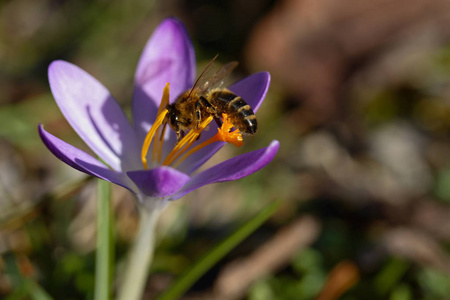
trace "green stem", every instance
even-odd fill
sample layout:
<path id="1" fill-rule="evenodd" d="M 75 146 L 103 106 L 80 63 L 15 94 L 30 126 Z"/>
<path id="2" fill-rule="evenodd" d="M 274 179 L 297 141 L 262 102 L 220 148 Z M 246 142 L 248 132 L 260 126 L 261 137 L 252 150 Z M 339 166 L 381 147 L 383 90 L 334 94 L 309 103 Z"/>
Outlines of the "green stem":
<path id="1" fill-rule="evenodd" d="M 95 290 L 95 300 L 106 300 L 110 299 L 111 293 L 111 278 L 112 270 L 111 272 L 112 260 L 112 225 L 111 227 L 112 219 L 112 213 L 110 199 L 111 201 L 111 191 L 109 182 L 102 180 L 98 180 L 97 218 L 97 235 L 96 242 L 97 246 L 96 253 L 96 259 Z"/>
<path id="2" fill-rule="evenodd" d="M 140 227 L 139 231 L 129 255 L 127 264 L 118 295 L 118 300 L 141 300 L 142 296 L 144 290 L 149 268 L 150 267 L 154 252 L 154 237 L 156 221 L 161 211 L 160 208 L 149 210 L 145 208 L 140 208 Z"/>

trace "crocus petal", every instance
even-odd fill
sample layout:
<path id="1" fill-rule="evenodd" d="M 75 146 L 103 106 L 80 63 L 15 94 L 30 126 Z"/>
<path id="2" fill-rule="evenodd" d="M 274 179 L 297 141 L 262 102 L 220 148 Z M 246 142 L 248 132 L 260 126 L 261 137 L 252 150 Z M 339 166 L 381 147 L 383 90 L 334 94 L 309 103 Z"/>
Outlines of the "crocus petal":
<path id="1" fill-rule="evenodd" d="M 171 200 L 175 200 L 180 198 L 190 192 L 205 185 L 213 183 L 235 180 L 245 177 L 259 170 L 268 164 L 273 159 L 279 148 L 279 141 L 274 140 L 268 147 L 237 156 L 219 164 L 192 177 L 192 179 L 181 189 L 174 195 L 169 198 Z"/>
<path id="2" fill-rule="evenodd" d="M 239 81 L 228 87 L 232 91 L 237 95 L 243 98 L 252 108 L 255 113 L 258 110 L 266 95 L 270 84 L 270 74 L 267 72 L 259 72 L 251 75 Z M 210 146 L 200 150 L 189 157 L 178 168 L 188 174 L 192 173 L 196 170 L 214 155 L 217 151 L 221 149 L 225 143 L 217 142 Z M 201 137 L 198 142 L 199 144 L 216 133 L 216 127 L 212 123 L 209 132 L 203 132 Z"/>
<path id="3" fill-rule="evenodd" d="M 179 190 L 184 185 L 190 180 L 189 176 L 171 167 L 162 166 L 157 168 L 149 170 L 130 171 L 126 173 L 130 178 L 142 192 L 146 195 L 150 197 L 156 197 L 161 198 L 166 197 L 173 194 Z"/>
<path id="4" fill-rule="evenodd" d="M 239 81 L 228 87 L 228 89 L 243 98 L 252 108 L 254 112 L 258 112 L 257 111 L 265 98 L 270 84 L 270 74 L 267 72 L 259 72 L 251 75 Z"/>
<path id="5" fill-rule="evenodd" d="M 143 140 L 150 127 L 151 123 L 155 120 L 157 108 L 161 100 L 163 88 L 168 81 L 170 84 L 170 100 L 172 103 L 178 95 L 192 86 L 195 76 L 196 71 L 195 54 L 194 49 L 183 23 L 173 18 L 168 18 L 159 25 L 146 45 L 139 61 L 135 76 L 135 86 L 133 98 L 133 116 L 134 122 L 140 141 L 144 141 Z"/>
<path id="6" fill-rule="evenodd" d="M 95 153 L 114 169 L 118 171 L 124 169 L 123 164 L 130 164 L 125 169 L 135 168 L 139 163 L 139 149 L 134 131 L 131 125 L 118 104 L 105 87 L 92 76 L 80 68 L 70 63 L 63 61 L 54 61 L 49 68 L 49 81 L 53 95 L 62 113 L 77 133 Z"/>
<path id="7" fill-rule="evenodd" d="M 41 139 L 50 151 L 58 158 L 70 166 L 82 172 L 111 182 L 133 191 L 126 182 L 126 180 L 123 175 L 108 168 L 102 163 L 90 155 L 83 151 L 63 141 L 44 130 L 43 126 L 40 124 L 38 128 Z"/>

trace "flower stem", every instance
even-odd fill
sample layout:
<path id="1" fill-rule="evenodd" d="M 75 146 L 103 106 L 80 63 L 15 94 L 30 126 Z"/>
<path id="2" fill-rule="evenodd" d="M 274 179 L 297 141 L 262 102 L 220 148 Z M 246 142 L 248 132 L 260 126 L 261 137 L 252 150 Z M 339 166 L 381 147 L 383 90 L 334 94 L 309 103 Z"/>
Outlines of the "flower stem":
<path id="1" fill-rule="evenodd" d="M 161 211 L 160 207 L 150 210 L 144 208 L 140 208 L 140 228 L 133 245 L 129 254 L 127 265 L 123 276 L 118 295 L 118 300 L 141 300 L 145 285 L 148 273 L 148 270 L 152 260 L 154 252 L 155 229 L 156 221 Z"/>
<path id="2" fill-rule="evenodd" d="M 112 213 L 110 199 L 111 201 L 111 190 L 109 182 L 99 179 L 98 182 L 97 217 L 97 235 L 96 242 L 97 246 L 96 253 L 96 264 L 95 271 L 96 269 L 95 284 L 95 300 L 110 300 L 111 292 L 112 256 Z"/>

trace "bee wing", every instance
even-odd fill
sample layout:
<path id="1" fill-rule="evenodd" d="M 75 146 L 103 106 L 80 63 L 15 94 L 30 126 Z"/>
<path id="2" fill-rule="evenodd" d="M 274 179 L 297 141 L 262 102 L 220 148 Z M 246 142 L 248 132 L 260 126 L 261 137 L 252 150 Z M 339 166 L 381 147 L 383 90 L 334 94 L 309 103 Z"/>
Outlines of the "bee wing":
<path id="1" fill-rule="evenodd" d="M 203 81 L 198 83 L 198 92 L 203 94 L 213 87 L 218 84 L 222 84 L 223 83 L 223 79 L 228 75 L 237 67 L 238 63 L 238 62 L 234 61 L 224 65 L 213 74 L 210 76 L 204 76 L 201 80 Z"/>

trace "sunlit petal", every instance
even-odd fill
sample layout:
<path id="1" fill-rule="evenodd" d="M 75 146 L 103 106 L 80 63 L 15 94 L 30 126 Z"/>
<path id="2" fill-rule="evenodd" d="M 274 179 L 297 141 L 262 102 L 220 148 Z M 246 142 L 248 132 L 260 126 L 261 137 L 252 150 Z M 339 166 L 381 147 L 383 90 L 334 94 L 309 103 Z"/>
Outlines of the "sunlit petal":
<path id="1" fill-rule="evenodd" d="M 139 149 L 137 145 L 137 140 L 133 129 L 119 105 L 109 92 L 102 84 L 89 74 L 80 68 L 70 63 L 63 61 L 54 61 L 49 68 L 49 80 L 51 89 L 54 97 L 61 111 L 67 120 L 78 134 L 95 153 L 114 169 L 118 171 L 123 169 L 132 168 L 139 163 L 139 157 L 134 153 L 139 153 Z M 136 160 L 132 159 L 136 156 Z"/>

